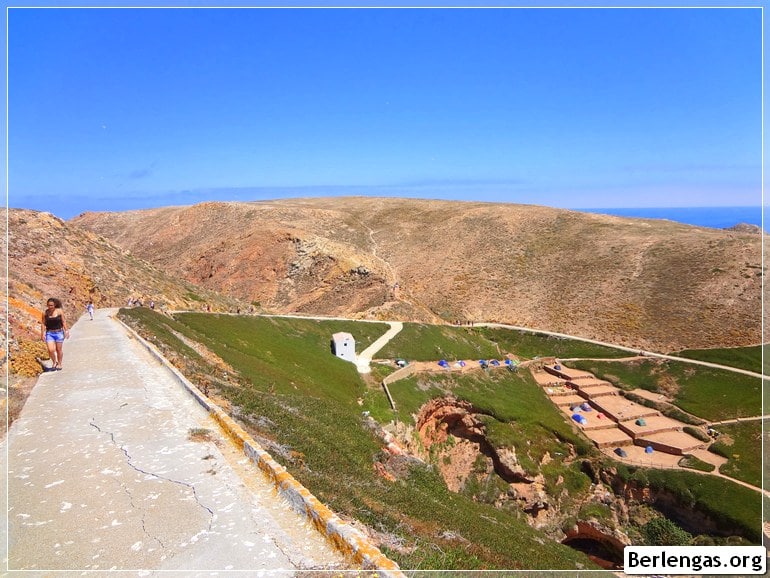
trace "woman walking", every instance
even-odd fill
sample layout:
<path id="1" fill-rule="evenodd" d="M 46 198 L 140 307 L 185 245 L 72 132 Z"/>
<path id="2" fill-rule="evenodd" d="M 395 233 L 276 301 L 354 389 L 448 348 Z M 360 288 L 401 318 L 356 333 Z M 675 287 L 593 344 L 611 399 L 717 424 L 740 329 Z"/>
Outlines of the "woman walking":
<path id="1" fill-rule="evenodd" d="M 63 313 L 61 301 L 55 298 L 49 298 L 47 302 L 47 308 L 43 313 L 41 319 L 41 339 L 45 341 L 47 346 L 52 365 L 51 370 L 61 370 L 63 357 L 63 341 L 70 336 L 67 328 Z"/>

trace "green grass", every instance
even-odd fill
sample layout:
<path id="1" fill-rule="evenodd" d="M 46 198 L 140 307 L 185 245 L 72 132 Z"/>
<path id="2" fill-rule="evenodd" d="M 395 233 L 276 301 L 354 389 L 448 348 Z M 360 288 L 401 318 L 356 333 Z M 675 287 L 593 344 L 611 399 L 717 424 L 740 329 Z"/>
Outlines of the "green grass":
<path id="1" fill-rule="evenodd" d="M 471 328 L 450 326 L 441 326 L 410 323 L 404 323 L 402 331 L 391 340 L 377 355 L 381 358 L 402 358 L 412 361 L 428 361 L 444 359 L 448 360 L 501 358 L 505 352 L 499 351 L 495 344 L 482 336 Z"/>
<path id="2" fill-rule="evenodd" d="M 762 441 L 762 422 L 757 420 L 728 424 L 722 424 L 714 426 L 721 434 L 717 440 L 709 449 L 713 452 L 728 458 L 728 462 L 720 467 L 720 472 L 758 487 L 761 487 L 762 467 L 761 445 Z"/>
<path id="3" fill-rule="evenodd" d="M 672 355 L 743 369 L 757 373 L 763 373 L 762 368 L 762 346 L 732 348 L 710 349 L 685 350 L 675 353 Z"/>
<path id="4" fill-rule="evenodd" d="M 728 526 L 732 525 L 742 529 L 742 533 L 754 543 L 761 544 L 761 494 L 757 492 L 724 479 L 708 475 L 685 471 L 663 470 L 652 469 L 645 472 L 651 486 L 655 488 L 663 488 L 673 493 L 679 502 L 679 506 L 692 509 L 703 509 L 719 522 Z"/>
<path id="5" fill-rule="evenodd" d="M 354 364 L 331 355 L 331 334 L 342 331 L 350 332 L 356 340 L 356 350 L 361 351 L 389 328 L 384 324 L 326 321 L 185 313 L 176 315 L 177 320 L 186 326 L 209 348 L 227 362 L 239 369 L 241 375 L 262 389 L 279 393 L 301 393 L 315 397 L 326 397 L 347 405 L 353 404 L 364 392 L 365 388 Z"/>
<path id="6" fill-rule="evenodd" d="M 588 357 L 597 358 L 608 358 L 625 357 L 630 355 L 625 351 L 575 340 L 522 331 L 510 330 L 501 328 L 440 326 L 411 323 L 405 323 L 404 328 L 378 355 L 383 358 L 392 358 L 401 357 L 409 360 L 420 361 L 470 359 L 501 359 L 508 353 L 524 358 L 530 359 L 540 356 L 554 356 L 562 358 Z"/>
<path id="7" fill-rule="evenodd" d="M 586 520 L 592 518 L 605 522 L 608 522 L 612 520 L 612 512 L 608 505 L 592 502 L 583 505 L 580 509 L 577 517 L 582 520 Z"/>
<path id="8" fill-rule="evenodd" d="M 608 358 L 627 357 L 631 355 L 626 351 L 582 341 L 523 331 L 517 331 L 500 328 L 492 328 L 482 327 L 475 330 L 490 341 L 498 344 L 501 350 L 513 353 L 522 357 L 531 359 L 537 357 L 578 358 Z"/>
<path id="9" fill-rule="evenodd" d="M 202 362 L 201 356 L 194 350 L 177 337 L 174 333 L 182 333 L 185 327 L 175 320 L 166 316 L 159 314 L 148 308 L 140 307 L 128 309 L 120 309 L 118 315 L 123 320 L 136 329 L 143 326 L 154 337 L 150 340 L 161 344 L 173 344 L 175 352 L 194 361 Z"/>
<path id="10" fill-rule="evenodd" d="M 734 372 L 673 361 L 652 359 L 630 361 L 592 361 L 586 360 L 571 362 L 569 366 L 592 372 L 598 377 L 609 381 L 624 389 L 640 388 L 669 395 L 673 392 L 673 403 L 687 412 L 710 421 L 756 416 L 761 413 L 761 379 Z"/>
<path id="11" fill-rule="evenodd" d="M 705 472 L 710 472 L 714 471 L 715 467 L 713 464 L 704 461 L 692 455 L 685 455 L 679 460 L 678 464 L 682 467 Z"/>
<path id="12" fill-rule="evenodd" d="M 446 392 L 442 387 L 441 379 L 437 376 L 435 381 L 425 374 L 411 376 L 405 379 L 396 381 L 388 386 L 397 408 L 396 416 L 399 421 L 413 425 L 415 416 L 422 405 L 434 398 L 443 396 Z"/>

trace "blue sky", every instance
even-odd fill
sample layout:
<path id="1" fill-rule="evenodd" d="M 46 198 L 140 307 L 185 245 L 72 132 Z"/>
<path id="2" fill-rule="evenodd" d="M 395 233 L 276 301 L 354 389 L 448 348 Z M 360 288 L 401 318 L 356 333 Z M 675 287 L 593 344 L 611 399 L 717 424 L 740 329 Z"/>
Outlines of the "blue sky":
<path id="1" fill-rule="evenodd" d="M 195 203 L 205 200 L 256 200 L 291 196 L 380 195 L 540 204 L 568 208 L 643 206 L 760 205 L 762 181 L 762 12 L 758 9 L 565 9 L 11 9 L 8 13 L 8 205 L 45 210 L 67 219 L 85 210 L 116 210 Z"/>

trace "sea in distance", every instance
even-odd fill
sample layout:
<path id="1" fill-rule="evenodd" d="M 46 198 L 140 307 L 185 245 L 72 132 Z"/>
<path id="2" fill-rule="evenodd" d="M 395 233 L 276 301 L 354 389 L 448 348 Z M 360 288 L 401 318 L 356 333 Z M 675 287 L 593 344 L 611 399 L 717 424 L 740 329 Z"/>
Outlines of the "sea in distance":
<path id="1" fill-rule="evenodd" d="M 598 213 L 619 216 L 658 219 L 664 219 L 691 225 L 721 229 L 732 227 L 740 223 L 762 226 L 762 206 L 719 207 L 674 207 L 652 208 L 647 207 L 641 208 L 595 208 L 575 209 L 582 212 Z"/>

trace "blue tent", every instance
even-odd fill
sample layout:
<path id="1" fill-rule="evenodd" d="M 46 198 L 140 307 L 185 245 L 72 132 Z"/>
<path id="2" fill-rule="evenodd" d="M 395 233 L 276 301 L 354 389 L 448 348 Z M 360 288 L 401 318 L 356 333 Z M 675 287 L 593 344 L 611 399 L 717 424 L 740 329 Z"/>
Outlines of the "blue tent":
<path id="1" fill-rule="evenodd" d="M 498 360 L 492 360 L 491 363 L 491 365 L 495 366 L 499 366 L 500 364 Z"/>
<path id="2" fill-rule="evenodd" d="M 448 362 L 445 360 L 443 359 L 438 362 L 439 367 L 440 366 L 446 368 L 450 367 L 449 366 Z"/>
<path id="3" fill-rule="evenodd" d="M 585 417 L 576 413 L 572 415 L 572 419 L 578 423 L 582 425 L 586 425 L 587 421 Z"/>
<path id="4" fill-rule="evenodd" d="M 504 363 L 507 365 L 511 365 L 512 364 L 512 360 L 510 359 L 505 359 Z"/>
<path id="5" fill-rule="evenodd" d="M 619 447 L 617 448 L 615 448 L 614 453 L 619 456 L 622 457 L 627 457 L 627 452 L 621 448 Z"/>
<path id="6" fill-rule="evenodd" d="M 648 445 L 645 449 L 645 453 L 649 454 L 653 453 L 654 450 L 653 450 L 652 446 L 650 446 Z"/>

